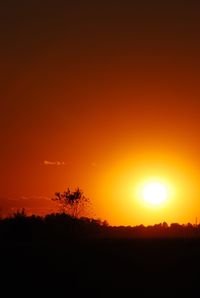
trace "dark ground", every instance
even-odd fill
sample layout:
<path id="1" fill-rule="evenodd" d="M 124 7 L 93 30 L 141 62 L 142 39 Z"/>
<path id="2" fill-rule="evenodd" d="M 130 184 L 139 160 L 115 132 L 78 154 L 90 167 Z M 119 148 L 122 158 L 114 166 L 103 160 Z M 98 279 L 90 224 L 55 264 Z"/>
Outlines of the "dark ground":
<path id="1" fill-rule="evenodd" d="M 113 297 L 117 296 L 124 297 L 183 297 L 200 297 L 200 239 L 93 239 L 77 240 L 65 241 L 50 241 L 26 243 L 1 243 L 1 291 L 6 290 L 7 295 L 13 293 L 28 296 L 33 293 L 48 295 L 55 292 L 57 296 L 68 297 Z"/>

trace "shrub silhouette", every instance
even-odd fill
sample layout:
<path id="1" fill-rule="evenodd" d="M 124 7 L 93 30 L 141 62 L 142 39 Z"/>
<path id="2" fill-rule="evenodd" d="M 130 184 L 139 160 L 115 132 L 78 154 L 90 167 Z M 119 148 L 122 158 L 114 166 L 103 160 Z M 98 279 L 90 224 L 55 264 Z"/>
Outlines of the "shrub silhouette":
<path id="1" fill-rule="evenodd" d="M 56 202 L 58 204 L 60 212 L 65 213 L 75 218 L 79 218 L 79 217 L 83 216 L 90 203 L 89 199 L 84 196 L 83 191 L 79 188 L 78 187 L 75 191 L 71 191 L 68 187 L 67 191 L 61 192 L 57 192 L 56 191 L 55 196 L 52 200 Z"/>
<path id="2" fill-rule="evenodd" d="M 16 210 L 18 211 L 14 212 L 13 217 L 17 219 L 24 218 L 27 216 L 26 213 L 26 212 L 25 208 L 22 208 L 22 210 Z"/>
<path id="3" fill-rule="evenodd" d="M 16 213 L 13 217 L 0 219 L 0 237 L 3 242 L 26 242 L 43 243 L 44 241 L 57 243 L 57 241 L 68 241 L 69 240 L 102 238 L 107 239 L 126 239 L 149 238 L 196 238 L 200 239 L 200 225 L 196 226 L 191 224 L 183 225 L 176 223 L 169 225 L 166 222 L 150 226 L 138 225 L 140 226 L 111 226 L 104 220 L 82 217 L 77 218 L 66 213 L 58 213 L 48 214 L 43 217 L 33 215 L 29 216 L 24 214 L 25 213 L 21 211 Z"/>

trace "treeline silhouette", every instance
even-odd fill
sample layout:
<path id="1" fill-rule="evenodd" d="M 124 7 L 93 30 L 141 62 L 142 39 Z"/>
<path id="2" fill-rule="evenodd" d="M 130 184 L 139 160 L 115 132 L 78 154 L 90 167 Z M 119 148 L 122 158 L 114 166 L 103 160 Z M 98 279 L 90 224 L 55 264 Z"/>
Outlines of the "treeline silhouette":
<path id="1" fill-rule="evenodd" d="M 65 213 L 49 214 L 43 217 L 34 215 L 28 217 L 23 209 L 8 218 L 0 219 L 0 233 L 1 279 L 1 291 L 19 297 L 30 292 L 35 295 L 41 294 L 45 297 L 55 292 L 56 296 L 63 295 L 67 297 L 120 297 L 129 297 L 130 292 L 132 297 L 159 297 L 186 297 L 193 297 L 192 291 L 199 291 L 200 259 L 200 225 L 184 225 L 163 223 L 146 227 L 142 225 L 133 227 L 120 226 L 116 227 L 111 226 L 105 221 L 88 218 L 76 218 Z"/>
<path id="2" fill-rule="evenodd" d="M 125 238 L 129 239 L 136 238 L 200 238 L 200 225 L 193 225 L 190 223 L 183 225 L 177 223 L 173 223 L 169 225 L 165 222 L 149 226 L 140 225 L 136 226 L 111 226 L 105 221 L 98 219 L 84 217 L 78 218 L 72 216 L 64 213 L 53 213 L 42 217 L 35 215 L 27 216 L 24 209 L 18 211 L 11 216 L 0 220 L 0 236 L 1 240 L 6 241 L 29 242 L 33 241 L 58 240 L 76 239 L 81 240 L 95 238 L 106 238 L 110 239 L 117 238 L 121 239 Z"/>

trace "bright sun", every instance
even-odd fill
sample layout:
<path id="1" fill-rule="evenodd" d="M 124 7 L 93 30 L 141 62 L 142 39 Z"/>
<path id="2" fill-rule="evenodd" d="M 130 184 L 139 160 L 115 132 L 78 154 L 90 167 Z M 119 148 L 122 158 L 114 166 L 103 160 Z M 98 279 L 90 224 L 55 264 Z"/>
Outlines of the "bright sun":
<path id="1" fill-rule="evenodd" d="M 166 186 L 158 182 L 153 182 L 146 184 L 143 189 L 143 195 L 144 201 L 152 205 L 159 205 L 165 202 L 168 196 L 168 191 Z"/>

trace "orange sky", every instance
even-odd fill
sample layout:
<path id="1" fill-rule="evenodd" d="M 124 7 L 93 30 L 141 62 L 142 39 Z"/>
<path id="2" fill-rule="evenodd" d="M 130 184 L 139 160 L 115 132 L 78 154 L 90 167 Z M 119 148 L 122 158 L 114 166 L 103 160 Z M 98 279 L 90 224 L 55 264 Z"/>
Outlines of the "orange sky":
<path id="1" fill-rule="evenodd" d="M 31 212 L 41 213 L 52 210 L 53 206 L 48 198 L 52 197 L 55 191 L 62 191 L 69 187 L 80 186 L 92 202 L 94 216 L 107 220 L 112 224 L 134 225 L 139 224 L 151 224 L 163 221 L 185 223 L 194 222 L 196 216 L 200 218 L 200 186 L 199 180 L 200 158 L 199 154 L 200 144 L 199 136 L 200 122 L 199 58 L 200 6 L 196 1 L 132 1 L 83 1 L 44 1 L 42 6 L 39 1 L 30 1 L 26 4 L 19 1 L 17 7 L 14 1 L 2 1 L 0 5 L 1 16 L 0 83 L 0 98 L 1 168 L 0 191 L 1 208 L 5 213 L 20 207 L 25 207 Z M 142 206 L 135 194 L 138 184 L 152 177 L 166 180 L 174 190 L 171 200 L 167 206 L 154 210 Z"/>

